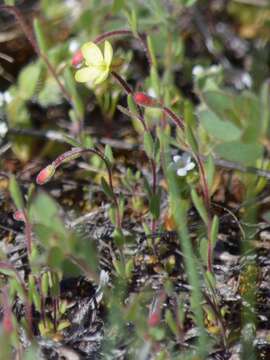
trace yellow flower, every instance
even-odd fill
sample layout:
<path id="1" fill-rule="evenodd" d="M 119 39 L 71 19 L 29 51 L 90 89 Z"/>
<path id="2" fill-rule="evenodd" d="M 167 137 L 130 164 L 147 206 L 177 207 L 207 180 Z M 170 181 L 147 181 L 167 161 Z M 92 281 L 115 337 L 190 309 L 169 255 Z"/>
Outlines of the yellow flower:
<path id="1" fill-rule="evenodd" d="M 89 82 L 95 85 L 99 84 L 105 80 L 108 76 L 110 71 L 112 60 L 113 54 L 113 50 L 111 44 L 107 41 L 105 41 L 104 50 L 104 55 L 98 46 L 94 42 L 89 42 L 83 45 L 81 49 L 82 54 L 86 64 L 86 67 L 81 68 L 75 73 L 75 77 L 76 81 L 81 82 Z"/>

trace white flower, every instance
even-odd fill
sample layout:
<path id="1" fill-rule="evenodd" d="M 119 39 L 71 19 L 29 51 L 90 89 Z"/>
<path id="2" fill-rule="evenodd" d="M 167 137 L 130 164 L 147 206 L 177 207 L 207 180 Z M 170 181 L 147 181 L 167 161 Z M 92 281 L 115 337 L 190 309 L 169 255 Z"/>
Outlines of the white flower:
<path id="1" fill-rule="evenodd" d="M 10 93 L 9 91 L 5 91 L 3 94 L 4 98 L 4 100 L 6 103 L 10 103 L 13 99 L 13 97 Z"/>
<path id="2" fill-rule="evenodd" d="M 4 138 L 4 137 L 8 131 L 8 128 L 6 123 L 4 122 L 0 122 L 0 138 Z"/>
<path id="3" fill-rule="evenodd" d="M 78 41 L 74 39 L 72 39 L 69 44 L 69 50 L 72 54 L 73 53 L 79 49 L 80 45 Z"/>
<path id="4" fill-rule="evenodd" d="M 190 154 L 185 152 L 181 155 L 177 155 L 173 156 L 173 160 L 174 164 L 173 165 L 176 170 L 177 175 L 182 177 L 187 175 L 188 171 L 194 169 L 195 165 L 196 164 L 192 161 L 191 160 L 191 156 Z"/>
<path id="5" fill-rule="evenodd" d="M 200 65 L 195 65 L 197 66 L 193 67 L 192 72 L 193 76 L 198 77 L 202 75 L 203 75 L 204 71 L 204 68 Z"/>

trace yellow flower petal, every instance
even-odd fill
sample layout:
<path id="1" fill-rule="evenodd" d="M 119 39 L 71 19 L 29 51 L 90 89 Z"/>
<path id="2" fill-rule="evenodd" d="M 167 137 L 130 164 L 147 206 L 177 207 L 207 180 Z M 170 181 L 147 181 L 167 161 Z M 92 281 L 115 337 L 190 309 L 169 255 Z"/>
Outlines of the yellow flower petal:
<path id="1" fill-rule="evenodd" d="M 99 77 L 94 81 L 94 84 L 97 85 L 104 81 L 108 77 L 109 73 L 109 68 L 108 68 L 104 70 L 103 70 Z"/>
<path id="2" fill-rule="evenodd" d="M 90 81 L 94 83 L 103 73 L 99 68 L 93 67 L 85 67 L 83 68 L 78 70 L 75 74 L 75 80 L 79 82 L 90 82 Z"/>
<path id="3" fill-rule="evenodd" d="M 85 59 L 88 65 L 98 65 L 102 62 L 104 61 L 103 55 L 101 51 L 98 46 L 94 43 L 93 42 L 89 42 L 85 44 L 84 44 L 81 49 L 83 56 Z"/>
<path id="4" fill-rule="evenodd" d="M 112 61 L 113 54 L 113 50 L 111 45 L 106 39 L 104 47 L 104 60 L 107 66 L 110 66 Z"/>

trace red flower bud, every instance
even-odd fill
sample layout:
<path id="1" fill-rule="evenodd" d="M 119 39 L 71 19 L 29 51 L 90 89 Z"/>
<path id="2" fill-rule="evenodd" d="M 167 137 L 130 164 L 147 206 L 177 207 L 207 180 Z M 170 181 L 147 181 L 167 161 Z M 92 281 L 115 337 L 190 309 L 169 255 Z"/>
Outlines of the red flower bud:
<path id="1" fill-rule="evenodd" d="M 142 92 L 136 92 L 133 97 L 134 100 L 136 104 L 141 106 L 148 107 L 160 107 L 160 104 L 158 100 Z"/>
<path id="2" fill-rule="evenodd" d="M 159 326 L 160 320 L 160 314 L 158 312 L 154 312 L 151 314 L 150 315 L 148 319 L 148 326 L 153 327 L 157 326 L 158 324 Z"/>
<path id="3" fill-rule="evenodd" d="M 51 164 L 52 165 L 49 165 L 40 171 L 36 178 L 36 180 L 37 184 L 42 185 L 49 181 L 51 179 L 55 172 L 55 166 Z"/>
<path id="4" fill-rule="evenodd" d="M 14 220 L 19 221 L 25 222 L 26 221 L 24 213 L 22 210 L 18 210 L 14 212 L 13 216 Z"/>
<path id="5" fill-rule="evenodd" d="M 82 53 L 81 50 L 78 50 L 73 56 L 71 62 L 73 67 L 74 65 L 75 67 L 79 65 L 83 60 L 84 58 Z"/>
<path id="6" fill-rule="evenodd" d="M 3 321 L 3 327 L 4 331 L 8 334 L 11 334 L 12 333 L 14 329 L 13 325 L 12 316 L 11 312 L 9 310 L 8 314 L 4 314 Z"/>

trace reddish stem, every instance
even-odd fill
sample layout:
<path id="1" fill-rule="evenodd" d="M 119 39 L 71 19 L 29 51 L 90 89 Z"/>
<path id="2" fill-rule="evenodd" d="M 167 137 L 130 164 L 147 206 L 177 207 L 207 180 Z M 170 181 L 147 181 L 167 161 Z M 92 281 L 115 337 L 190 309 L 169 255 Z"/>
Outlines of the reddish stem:
<path id="1" fill-rule="evenodd" d="M 165 106 L 164 105 L 163 110 L 175 123 L 181 130 L 184 130 L 185 126 L 184 127 L 184 122 L 183 118 L 176 115 L 172 110 Z"/>
<path id="2" fill-rule="evenodd" d="M 155 160 L 151 159 L 152 173 L 153 181 L 152 186 L 152 190 L 154 196 L 156 193 L 157 184 L 157 180 L 156 165 Z M 152 233 L 155 233 L 156 229 L 156 222 L 153 216 L 152 223 Z"/>
<path id="3" fill-rule="evenodd" d="M 133 90 L 132 89 L 128 84 L 119 74 L 114 71 L 111 71 L 111 73 L 120 86 L 122 87 L 126 94 L 127 95 L 129 95 L 133 93 Z"/>
<path id="4" fill-rule="evenodd" d="M 32 251 L 32 228 L 30 223 L 29 220 L 26 210 L 23 210 L 23 213 L 25 221 L 25 229 L 26 243 L 28 254 L 28 256 L 30 256 Z"/>
<path id="5" fill-rule="evenodd" d="M 130 36 L 132 36 L 141 43 L 143 49 L 146 55 L 147 60 L 149 64 L 150 69 L 152 65 L 152 61 L 151 56 L 149 52 L 149 50 L 144 38 L 145 36 L 144 34 L 140 33 L 136 34 L 138 35 L 136 37 L 133 32 L 130 30 L 124 29 L 120 29 L 118 30 L 117 30 L 106 32 L 98 36 L 94 41 L 97 45 L 98 44 L 102 42 L 106 39 L 112 37 L 125 35 Z"/>

